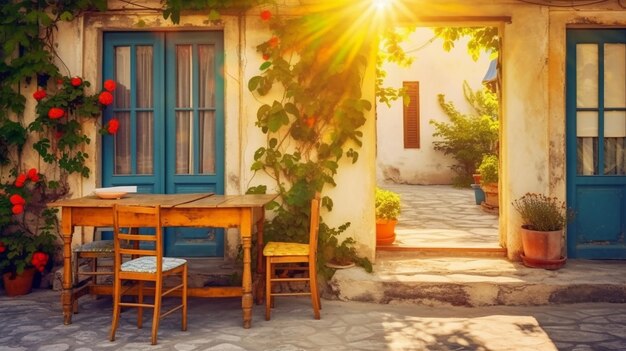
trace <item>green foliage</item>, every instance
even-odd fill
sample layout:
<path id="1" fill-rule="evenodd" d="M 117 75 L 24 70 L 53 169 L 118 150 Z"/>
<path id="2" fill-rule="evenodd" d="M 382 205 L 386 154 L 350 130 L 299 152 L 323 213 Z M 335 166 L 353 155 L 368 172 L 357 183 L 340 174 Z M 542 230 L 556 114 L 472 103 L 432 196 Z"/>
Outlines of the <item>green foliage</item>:
<path id="1" fill-rule="evenodd" d="M 57 251 L 56 240 L 57 210 L 47 208 L 43 205 L 41 200 L 46 198 L 51 192 L 46 186 L 47 182 L 42 177 L 44 176 L 33 170 L 22 184 L 16 180 L 9 182 L 0 185 L 0 273 L 9 272 L 20 274 L 25 268 L 33 265 L 32 257 L 35 252 L 42 252 L 52 256 Z M 10 199 L 18 195 L 23 200 L 23 204 L 14 205 Z M 13 169 L 12 174 L 18 176 L 17 171 Z M 35 220 L 35 225 L 29 225 L 31 220 Z"/>
<path id="2" fill-rule="evenodd" d="M 498 171 L 499 167 L 499 162 L 498 157 L 494 154 L 487 154 L 489 155 L 484 155 L 480 165 L 478 168 L 478 171 L 481 176 L 481 183 L 483 184 L 498 183 L 499 173 Z"/>
<path id="3" fill-rule="evenodd" d="M 259 106 L 256 124 L 266 136 L 267 144 L 256 151 L 251 169 L 256 172 L 264 172 L 275 180 L 280 200 L 270 206 L 275 212 L 275 217 L 266 224 L 265 231 L 267 240 L 308 242 L 309 205 L 314 194 L 325 186 L 335 186 L 334 177 L 344 156 L 352 163 L 357 162 L 359 154 L 351 145 L 361 146 L 363 133 L 359 130 L 365 123 L 365 113 L 372 109 L 372 103 L 361 98 L 361 88 L 370 43 L 357 41 L 345 43 L 343 48 L 336 45 L 336 38 L 344 37 L 353 30 L 350 23 L 336 13 L 314 13 L 300 17 L 287 19 L 273 18 L 269 23 L 274 36 L 256 47 L 257 51 L 267 59 L 260 67 L 261 74 L 250 79 L 248 83 L 248 89 L 261 98 L 277 90 L 282 98 Z M 323 222 L 320 226 L 320 252 L 326 252 L 319 257 L 327 260 L 329 249 L 337 255 L 345 254 L 346 249 L 356 255 L 350 238 L 340 244 L 336 237 L 348 227 L 349 222 L 337 228 L 328 228 Z M 321 205 L 330 212 L 334 204 L 329 196 L 323 196 Z M 324 23 L 325 35 L 317 35 L 319 23 Z M 361 258 L 358 262 L 366 267 L 370 261 Z M 266 190 L 256 188 L 250 190 L 256 192 Z"/>
<path id="4" fill-rule="evenodd" d="M 457 179 L 467 179 L 463 186 L 468 186 L 471 181 L 471 176 L 476 170 L 485 154 L 496 154 L 499 136 L 498 103 L 496 94 L 485 88 L 474 93 L 465 81 L 463 87 L 466 100 L 475 112 L 471 114 L 463 114 L 457 110 L 452 102 L 446 102 L 443 94 L 438 94 L 439 104 L 450 119 L 450 123 L 431 120 L 430 124 L 434 126 L 435 130 L 434 136 L 442 139 L 433 142 L 435 150 L 441 151 L 447 155 L 451 155 L 458 163 L 451 168 L 457 173 Z"/>
<path id="5" fill-rule="evenodd" d="M 527 193 L 520 198 L 513 201 L 513 206 L 521 215 L 525 228 L 538 231 L 554 231 L 563 229 L 568 219 L 568 214 L 564 202 L 554 197 L 549 197 L 543 194 L 531 193 Z"/>
<path id="6" fill-rule="evenodd" d="M 396 220 L 399 215 L 401 211 L 401 203 L 399 194 L 388 190 L 382 189 L 377 187 L 375 191 L 375 211 L 377 219 L 383 219 Z"/>
<path id="7" fill-rule="evenodd" d="M 3 174 L 3 179 L 15 179 L 0 185 L 0 254 L 0 270 L 20 272 L 31 264 L 32 254 L 38 250 L 52 255 L 55 249 L 57 226 L 55 211 L 47 208 L 46 203 L 66 195 L 68 191 L 67 174 L 76 172 L 88 177 L 89 170 L 85 165 L 86 154 L 79 149 L 90 141 L 81 131 L 81 124 L 71 116 L 89 116 L 94 118 L 100 115 L 96 100 L 84 96 L 81 89 L 89 83 L 84 82 L 80 89 L 70 86 L 69 78 L 65 77 L 57 95 L 53 94 L 38 104 L 36 120 L 29 125 L 24 125 L 23 118 L 27 97 L 23 95 L 24 86 L 48 87 L 48 78 L 62 77 L 59 69 L 53 62 L 58 59 L 53 42 L 53 36 L 59 22 L 73 20 L 85 11 L 106 10 L 107 0 L 78 0 L 74 1 L 51 0 L 47 1 L 0 1 L 0 36 L 1 40 L 0 55 L 0 163 L 9 174 Z M 27 186 L 15 180 L 20 175 L 24 150 L 29 140 L 44 162 L 52 164 L 53 173 L 58 179 L 47 179 L 41 174 Z M 70 117 L 54 121 L 46 116 L 51 105 L 64 108 Z M 20 195 L 26 203 L 17 207 L 8 199 L 13 195 Z M 59 138 L 54 137 L 60 132 L 64 134 Z"/>
<path id="8" fill-rule="evenodd" d="M 395 28 L 389 28 L 384 31 L 381 38 L 381 48 L 378 50 L 376 64 L 376 81 L 375 90 L 377 101 L 385 104 L 390 108 L 391 102 L 401 98 L 408 104 L 408 96 L 404 88 L 400 88 L 384 87 L 384 80 L 387 74 L 382 65 L 386 62 L 396 63 L 399 67 L 408 67 L 413 63 L 413 58 L 408 56 L 401 47 L 400 43 L 408 38 L 411 33 L 415 30 L 415 27 L 397 27 Z"/>
<path id="9" fill-rule="evenodd" d="M 467 36 L 469 39 L 467 46 L 468 53 L 470 54 L 474 61 L 478 60 L 481 52 L 489 53 L 494 55 L 499 52 L 500 40 L 497 27 L 440 27 L 434 29 L 435 35 L 443 39 L 443 47 L 446 51 L 450 51 L 454 46 L 455 41 Z"/>

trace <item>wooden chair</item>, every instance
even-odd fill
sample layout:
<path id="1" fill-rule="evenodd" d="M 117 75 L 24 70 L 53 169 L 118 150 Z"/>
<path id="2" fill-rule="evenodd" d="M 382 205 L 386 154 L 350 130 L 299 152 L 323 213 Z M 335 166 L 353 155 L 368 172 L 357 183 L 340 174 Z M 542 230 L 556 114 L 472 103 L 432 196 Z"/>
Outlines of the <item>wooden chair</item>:
<path id="1" fill-rule="evenodd" d="M 263 254 L 266 260 L 266 296 L 265 319 L 270 320 L 271 309 L 274 304 L 274 296 L 310 295 L 312 303 L 315 319 L 320 319 L 320 315 L 321 303 L 318 288 L 317 279 L 317 267 L 316 265 L 318 240 L 320 201 L 320 193 L 317 192 L 311 202 L 309 236 L 309 244 L 286 242 L 269 242 L 264 246 Z M 305 292 L 284 292 L 276 293 L 272 292 L 272 284 L 282 282 L 308 282 L 309 290 Z M 292 271 L 304 271 L 305 277 L 284 277 L 276 274 L 276 269 Z M 285 263 L 290 266 L 284 267 Z"/>
<path id="2" fill-rule="evenodd" d="M 113 268 L 112 263 L 108 264 L 99 264 L 103 260 L 110 259 L 112 262 L 114 255 L 114 245 L 113 240 L 101 240 L 101 233 L 107 229 L 112 231 L 112 228 L 102 227 L 95 227 L 91 242 L 84 243 L 84 230 L 83 233 L 83 244 L 73 249 L 75 256 L 75 260 L 73 280 L 75 286 L 81 285 L 80 276 L 88 276 L 84 284 L 96 284 L 98 281 L 98 277 L 109 276 L 113 276 Z M 78 313 L 78 300 L 74 298 L 74 313 Z M 87 263 L 88 270 L 81 269 L 79 268 Z"/>
<path id="3" fill-rule="evenodd" d="M 114 304 L 110 340 L 114 341 L 122 307 L 138 307 L 137 327 L 142 329 L 143 307 L 154 308 L 153 316 L 151 341 L 154 346 L 157 342 L 157 336 L 160 319 L 180 309 L 182 313 L 182 331 L 187 330 L 187 261 L 181 258 L 163 257 L 163 231 L 161 219 L 160 207 L 132 206 L 124 206 L 115 204 L 113 209 L 114 221 L 114 245 L 115 249 L 114 266 Z M 161 307 L 162 297 L 174 293 L 181 296 L 181 303 L 161 314 Z M 141 228 L 154 228 L 154 235 L 148 234 L 127 234 L 120 231 L 120 227 Z M 146 282 L 154 282 L 154 304 L 145 303 L 144 299 Z M 181 275 L 181 283 L 167 289 L 163 285 L 163 278 L 172 275 Z M 122 302 L 122 296 L 132 289 L 137 289 L 138 295 L 137 302 Z M 121 244 L 125 240 L 140 244 L 127 249 Z M 123 284 L 124 281 L 137 281 L 133 284 Z M 124 261 L 124 256 L 133 256 L 130 260 Z"/>
<path id="4" fill-rule="evenodd" d="M 87 284 L 100 284 L 98 277 L 113 276 L 114 243 L 112 239 L 108 239 L 102 240 L 102 232 L 107 231 L 113 231 L 113 227 L 95 227 L 93 233 L 92 237 L 90 242 L 85 243 L 85 233 L 83 229 L 82 240 L 83 244 L 73 249 L 75 260 L 73 276 L 73 283 L 75 287 Z M 74 298 L 73 312 L 78 314 L 78 299 Z M 83 282 L 80 281 L 81 275 L 89 277 Z M 128 241 L 123 243 L 123 246 L 130 247 Z M 86 264 L 87 270 L 79 268 Z M 104 264 L 100 263 L 105 260 Z M 129 227 L 128 232 L 131 232 Z"/>

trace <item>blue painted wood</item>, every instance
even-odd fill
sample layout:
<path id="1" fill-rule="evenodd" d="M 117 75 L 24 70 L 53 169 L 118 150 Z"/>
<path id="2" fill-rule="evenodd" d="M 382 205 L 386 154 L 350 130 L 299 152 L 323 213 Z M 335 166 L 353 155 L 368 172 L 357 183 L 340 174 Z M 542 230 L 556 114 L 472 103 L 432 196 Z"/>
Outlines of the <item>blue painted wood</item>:
<path id="1" fill-rule="evenodd" d="M 626 30 L 616 29 L 571 29 L 567 31 L 566 56 L 566 73 L 567 77 L 566 96 L 566 145 L 567 207 L 574 210 L 574 217 L 567 227 L 567 253 L 570 258 L 605 259 L 626 259 L 626 244 L 624 236 L 626 231 L 626 175 L 604 175 L 604 122 L 605 112 L 612 110 L 623 111 L 626 106 L 606 108 L 603 104 L 604 98 L 604 43 L 626 43 Z M 577 108 L 576 93 L 578 88 L 576 80 L 576 44 L 598 44 L 598 88 L 599 107 L 595 108 Z M 576 115 L 578 111 L 593 111 L 598 113 L 598 161 L 595 175 L 577 175 L 577 152 Z"/>
<path id="2" fill-rule="evenodd" d="M 104 136 L 102 146 L 102 186 L 127 185 L 138 185 L 138 192 L 155 193 L 184 193 L 209 192 L 224 194 L 224 101 L 223 62 L 223 32 L 214 31 L 209 32 L 113 32 L 104 34 L 103 79 L 115 79 L 114 50 L 116 46 L 129 46 L 131 50 L 131 77 L 135 77 L 136 62 L 134 52 L 138 45 L 151 45 L 154 51 L 154 87 L 153 110 L 155 121 L 154 134 L 154 175 L 137 174 L 136 161 L 136 141 L 132 138 L 131 151 L 132 175 L 114 175 L 114 141 L 112 136 Z M 193 98 L 194 104 L 189 110 L 193 113 L 196 126 L 201 109 L 198 106 L 198 79 L 197 46 L 201 44 L 215 45 L 216 68 L 215 106 L 208 110 L 215 111 L 216 169 L 215 174 L 200 174 L 198 161 L 194 161 L 192 174 L 182 175 L 175 174 L 175 95 L 176 84 L 174 47 L 179 44 L 190 44 L 194 46 Z M 170 256 L 200 257 L 213 256 L 224 256 L 224 233 L 222 229 L 205 228 L 201 229 L 181 228 L 168 228 L 165 245 L 165 255 Z M 136 107 L 135 80 L 131 78 L 131 107 L 127 109 L 107 109 L 103 122 L 110 120 L 118 112 L 129 112 L 131 116 L 131 129 L 135 129 L 138 112 L 151 110 Z M 197 142 L 199 135 L 197 127 L 192 139 Z M 199 147 L 196 143 L 194 153 L 198 155 Z"/>
<path id="3" fill-rule="evenodd" d="M 176 94 L 172 91 L 164 95 L 168 108 L 166 114 L 166 129 L 173 133 L 176 129 L 176 111 L 188 111 L 192 113 L 193 132 L 192 139 L 197 142 L 193 145 L 195 155 L 199 155 L 200 151 L 199 138 L 199 120 L 201 111 L 214 111 L 216 123 L 215 130 L 215 149 L 216 155 L 215 174 L 201 174 L 198 156 L 193 159 L 191 174 L 177 174 L 174 166 L 176 161 L 176 146 L 174 136 L 165 139 L 166 150 L 166 163 L 172 166 L 166 168 L 166 186 L 167 192 L 177 193 L 210 192 L 224 195 L 224 116 L 223 103 L 224 99 L 223 80 L 223 63 L 222 58 L 224 54 L 222 32 L 174 32 L 167 33 L 166 46 L 166 82 L 176 82 L 176 45 L 191 45 L 193 53 L 192 70 L 192 84 L 193 90 L 192 106 L 188 108 L 176 108 Z M 172 228 L 176 235 L 166 235 L 166 254 L 173 256 L 185 256 L 189 257 L 202 256 L 223 256 L 224 244 L 224 230 L 211 228 L 198 229 L 184 228 Z M 215 49 L 215 106 L 204 108 L 199 107 L 199 70 L 198 45 L 212 45 Z"/>

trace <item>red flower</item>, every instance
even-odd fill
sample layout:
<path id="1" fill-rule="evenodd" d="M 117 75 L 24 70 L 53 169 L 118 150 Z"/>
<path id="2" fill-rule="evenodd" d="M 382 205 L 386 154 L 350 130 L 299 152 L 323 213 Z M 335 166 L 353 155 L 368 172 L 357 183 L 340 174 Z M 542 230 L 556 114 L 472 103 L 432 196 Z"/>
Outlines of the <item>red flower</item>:
<path id="1" fill-rule="evenodd" d="M 270 11 L 269 10 L 265 10 L 260 13 L 260 16 L 263 21 L 267 21 L 271 19 L 272 15 Z"/>
<path id="2" fill-rule="evenodd" d="M 268 42 L 270 48 L 274 48 L 278 46 L 279 42 L 280 42 L 278 37 L 274 36 Z"/>
<path id="3" fill-rule="evenodd" d="M 0 242 L 0 253 L 3 253 L 6 249 L 6 247 L 5 247 L 3 242 Z"/>
<path id="4" fill-rule="evenodd" d="M 57 119 L 63 117 L 65 114 L 64 110 L 60 108 L 54 107 L 48 111 L 48 117 L 51 119 Z"/>
<path id="5" fill-rule="evenodd" d="M 70 79 L 70 82 L 72 86 L 77 87 L 81 85 L 82 83 L 82 79 L 79 77 L 74 77 Z"/>
<path id="6" fill-rule="evenodd" d="M 12 213 L 15 215 L 21 214 L 24 210 L 24 209 L 23 205 L 19 204 L 17 204 L 12 207 Z"/>
<path id="7" fill-rule="evenodd" d="M 44 89 L 40 88 L 38 90 L 33 93 L 33 97 L 38 101 L 39 101 L 46 97 L 47 95 L 46 91 Z"/>
<path id="8" fill-rule="evenodd" d="M 106 80 L 103 85 L 106 90 L 110 92 L 112 92 L 115 90 L 116 86 L 116 82 L 112 80 L 108 79 L 110 80 Z"/>
<path id="9" fill-rule="evenodd" d="M 56 85 L 61 85 L 63 84 L 63 80 L 62 78 L 58 78 L 56 82 L 58 84 Z"/>
<path id="10" fill-rule="evenodd" d="M 19 187 L 23 187 L 27 179 L 27 175 L 25 174 L 20 174 L 16 177 L 15 186 Z"/>
<path id="11" fill-rule="evenodd" d="M 16 205 L 21 205 L 25 204 L 25 200 L 24 199 L 21 195 L 17 194 L 13 194 L 9 199 L 10 199 L 11 204 Z"/>
<path id="12" fill-rule="evenodd" d="M 39 180 L 39 176 L 38 172 L 36 168 L 31 168 L 28 172 L 28 177 L 31 181 L 36 182 L 40 181 Z"/>
<path id="13" fill-rule="evenodd" d="M 118 130 L 119 126 L 119 122 L 118 119 L 112 118 L 107 124 L 107 132 L 110 134 L 115 134 Z"/>
<path id="14" fill-rule="evenodd" d="M 48 262 L 49 257 L 46 253 L 37 251 L 39 252 L 34 252 L 31 260 L 31 264 L 37 268 L 41 273 L 45 267 L 45 266 Z"/>
<path id="15" fill-rule="evenodd" d="M 113 97 L 111 93 L 108 91 L 105 91 L 101 92 L 98 99 L 100 103 L 106 106 L 110 105 L 113 101 Z"/>
<path id="16" fill-rule="evenodd" d="M 262 57 L 264 58 L 262 59 L 266 61 L 270 59 L 270 55 L 266 53 L 264 53 Z"/>

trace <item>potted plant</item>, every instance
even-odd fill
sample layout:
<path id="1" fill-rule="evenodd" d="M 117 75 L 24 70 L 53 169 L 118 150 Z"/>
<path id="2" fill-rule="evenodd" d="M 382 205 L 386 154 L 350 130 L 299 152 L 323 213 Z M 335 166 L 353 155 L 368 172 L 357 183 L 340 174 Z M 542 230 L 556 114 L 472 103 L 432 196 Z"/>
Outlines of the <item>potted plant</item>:
<path id="1" fill-rule="evenodd" d="M 395 240 L 395 226 L 397 223 L 397 218 L 401 211 L 400 195 L 391 191 L 379 188 L 376 188 L 375 197 L 376 230 L 376 239 L 377 245 L 387 245 L 392 244 Z"/>
<path id="2" fill-rule="evenodd" d="M 493 154 L 484 155 L 478 170 L 481 176 L 481 187 L 485 194 L 485 204 L 492 208 L 499 208 L 498 189 L 498 172 L 499 164 L 498 157 Z"/>
<path id="3" fill-rule="evenodd" d="M 40 211 L 33 211 L 29 209 L 37 206 L 30 201 L 41 192 L 40 174 L 34 168 L 25 173 L 16 173 L 16 179 L 12 182 L 0 185 L 0 270 L 7 295 L 12 296 L 26 294 L 30 292 L 36 271 L 43 272 L 49 261 L 49 256 L 56 250 L 56 238 L 51 232 L 56 217 L 54 211 L 47 209 Z M 35 231 L 31 231 L 30 227 L 31 222 L 37 223 Z M 40 213 L 41 217 L 33 217 L 35 212 Z M 27 211 L 30 215 L 26 216 Z"/>
<path id="4" fill-rule="evenodd" d="M 521 234 L 523 250 L 522 259 L 527 266 L 551 269 L 559 268 L 564 264 L 565 259 L 562 255 L 563 238 L 564 228 L 567 221 L 567 214 L 565 203 L 555 197 L 549 197 L 543 194 L 532 193 L 528 193 L 512 202 L 513 206 L 521 215 L 523 222 L 521 229 Z"/>

